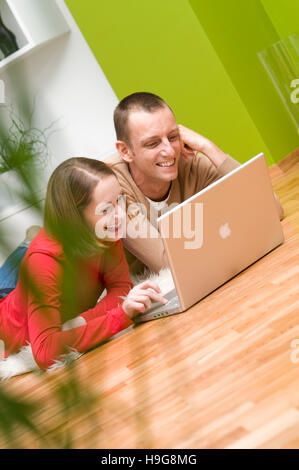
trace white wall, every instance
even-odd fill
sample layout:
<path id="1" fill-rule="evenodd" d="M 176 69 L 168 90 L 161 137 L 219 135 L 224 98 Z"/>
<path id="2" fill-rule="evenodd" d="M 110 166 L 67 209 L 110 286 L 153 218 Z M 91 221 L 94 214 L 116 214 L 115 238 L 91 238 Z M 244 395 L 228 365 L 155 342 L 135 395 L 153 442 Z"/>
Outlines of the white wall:
<path id="1" fill-rule="evenodd" d="M 63 0 L 56 0 L 70 26 L 71 32 L 42 46 L 28 56 L 21 58 L 0 74 L 0 79 L 4 80 L 5 86 L 6 103 L 16 103 L 18 94 L 28 90 L 31 100 L 35 100 L 34 121 L 38 128 L 44 129 L 56 120 L 53 128 L 57 131 L 51 135 L 48 142 L 51 157 L 46 168 L 43 169 L 44 175 L 40 185 L 44 190 L 49 175 L 58 163 L 72 156 L 83 156 L 97 158 L 103 160 L 115 152 L 115 135 L 113 125 L 113 111 L 118 101 L 111 87 L 65 4 Z M 25 209 L 15 213 L 20 208 L 8 198 L 5 209 L 0 216 L 0 228 L 7 229 L 9 241 L 12 249 L 24 238 L 26 228 L 33 224 L 42 224 L 41 218 L 31 209 Z M 0 249 L 0 264 L 7 254 L 2 245 Z M 3 178 L 8 178 L 4 174 L 0 179 L 3 188 Z"/>

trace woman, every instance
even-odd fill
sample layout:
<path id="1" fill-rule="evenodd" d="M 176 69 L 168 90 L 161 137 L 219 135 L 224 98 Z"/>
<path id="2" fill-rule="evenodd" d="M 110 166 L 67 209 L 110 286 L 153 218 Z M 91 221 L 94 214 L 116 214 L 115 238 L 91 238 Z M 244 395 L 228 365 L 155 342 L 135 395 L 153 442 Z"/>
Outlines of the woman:
<path id="1" fill-rule="evenodd" d="M 94 347 L 111 336 L 132 324 L 135 315 L 145 311 L 151 304 L 151 300 L 166 303 L 165 299 L 159 294 L 159 288 L 152 282 L 146 281 L 133 289 L 121 241 L 125 226 L 125 212 L 120 200 L 120 186 L 112 170 L 102 162 L 85 158 L 72 158 L 57 166 L 48 183 L 45 205 L 44 227 L 33 240 L 28 249 L 21 265 L 17 287 L 4 298 L 0 300 L 0 338 L 5 344 L 5 357 L 17 351 L 30 341 L 35 360 L 41 369 L 46 369 L 63 354 L 68 353 L 72 349 L 82 352 Z M 67 330 L 62 325 L 71 320 L 74 327 Z M 96 302 L 106 287 L 107 295 L 98 303 Z"/>

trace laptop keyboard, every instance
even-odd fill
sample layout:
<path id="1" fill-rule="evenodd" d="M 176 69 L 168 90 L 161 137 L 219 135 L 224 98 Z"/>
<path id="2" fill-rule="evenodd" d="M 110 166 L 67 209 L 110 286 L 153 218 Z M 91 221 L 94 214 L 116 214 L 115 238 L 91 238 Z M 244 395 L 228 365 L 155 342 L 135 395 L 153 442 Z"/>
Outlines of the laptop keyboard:
<path id="1" fill-rule="evenodd" d="M 174 308 L 178 308 L 180 307 L 180 303 L 175 289 L 174 289 L 169 292 L 162 297 L 166 298 L 168 300 L 168 304 L 161 304 L 160 302 L 156 302 L 152 304 L 151 308 L 147 311 L 146 310 L 145 315 L 149 313 L 154 314 L 152 313 L 160 312 L 158 311 L 164 312 Z"/>

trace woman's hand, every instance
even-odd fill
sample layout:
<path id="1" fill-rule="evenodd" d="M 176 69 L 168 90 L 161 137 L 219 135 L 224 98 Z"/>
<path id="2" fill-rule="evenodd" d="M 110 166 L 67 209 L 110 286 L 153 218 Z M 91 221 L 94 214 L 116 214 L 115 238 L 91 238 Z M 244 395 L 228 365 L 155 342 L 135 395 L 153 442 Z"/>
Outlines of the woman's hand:
<path id="1" fill-rule="evenodd" d="M 154 283 L 150 281 L 144 281 L 133 288 L 129 293 L 124 302 L 122 306 L 125 312 L 131 319 L 138 314 L 143 313 L 151 307 L 152 301 L 156 302 L 160 302 L 164 304 L 168 302 L 160 293 L 159 287 Z"/>

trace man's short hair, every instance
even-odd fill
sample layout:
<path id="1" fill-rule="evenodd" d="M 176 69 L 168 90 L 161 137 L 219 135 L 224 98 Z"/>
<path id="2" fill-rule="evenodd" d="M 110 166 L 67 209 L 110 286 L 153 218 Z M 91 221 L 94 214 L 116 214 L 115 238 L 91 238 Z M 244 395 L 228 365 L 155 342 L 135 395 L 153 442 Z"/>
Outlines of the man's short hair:
<path id="1" fill-rule="evenodd" d="M 128 122 L 129 114 L 133 111 L 142 110 L 151 113 L 158 109 L 162 108 L 166 106 L 172 111 L 169 105 L 161 98 L 157 95 L 147 92 L 137 92 L 127 96 L 120 101 L 116 108 L 114 112 L 114 123 L 117 139 L 129 143 L 130 139 L 128 126 Z"/>

